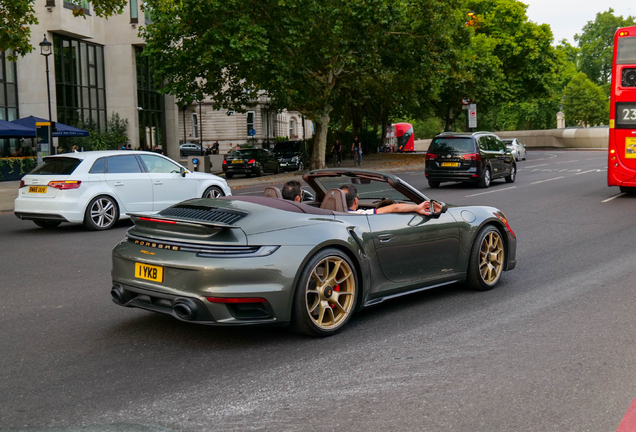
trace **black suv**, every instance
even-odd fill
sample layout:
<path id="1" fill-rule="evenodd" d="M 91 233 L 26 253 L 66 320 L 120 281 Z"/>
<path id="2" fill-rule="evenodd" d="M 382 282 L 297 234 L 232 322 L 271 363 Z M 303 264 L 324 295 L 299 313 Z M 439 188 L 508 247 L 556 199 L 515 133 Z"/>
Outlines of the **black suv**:
<path id="1" fill-rule="evenodd" d="M 489 132 L 461 133 L 446 132 L 436 136 L 432 141 L 427 152 L 425 174 L 431 188 L 438 188 L 441 182 L 473 182 L 484 188 L 489 187 L 492 180 L 503 177 L 509 183 L 514 182 L 516 177 L 516 161 L 510 150 L 506 148 L 499 137 Z"/>
<path id="2" fill-rule="evenodd" d="M 304 170 L 304 162 L 305 154 L 302 141 L 284 141 L 276 143 L 272 152 L 279 160 L 280 166 L 282 170 L 290 171 L 297 170 Z"/>
<path id="3" fill-rule="evenodd" d="M 227 179 L 231 179 L 235 174 L 244 174 L 248 177 L 252 175 L 258 176 L 262 176 L 264 172 L 272 172 L 276 174 L 280 173 L 281 168 L 278 159 L 271 154 L 268 150 L 262 149 L 243 149 L 234 151 L 230 154 L 225 156 L 222 164 L 222 168 Z"/>

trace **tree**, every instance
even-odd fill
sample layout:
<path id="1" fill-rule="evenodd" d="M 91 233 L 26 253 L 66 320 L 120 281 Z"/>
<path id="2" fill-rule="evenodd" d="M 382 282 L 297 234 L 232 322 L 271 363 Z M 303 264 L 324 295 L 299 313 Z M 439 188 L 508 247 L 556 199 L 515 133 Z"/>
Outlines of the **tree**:
<path id="1" fill-rule="evenodd" d="M 497 123 L 502 109 L 507 106 L 516 110 L 518 114 L 508 115 L 507 124 L 511 123 L 513 118 L 524 111 L 534 113 L 537 107 L 529 105 L 521 106 L 516 104 L 532 101 L 538 105 L 540 101 L 551 96 L 555 80 L 555 72 L 557 60 L 555 49 L 551 46 L 552 34 L 548 24 L 539 25 L 529 21 L 526 12 L 526 5 L 516 0 L 469 0 L 465 2 L 466 10 L 476 11 L 476 15 L 467 25 L 472 35 L 469 43 L 460 47 L 443 80 L 439 97 L 432 102 L 436 113 L 445 123 L 445 130 L 449 130 L 459 116 L 463 116 L 461 109 L 461 99 L 467 97 L 476 102 L 482 119 L 490 118 L 493 124 Z"/>
<path id="2" fill-rule="evenodd" d="M 458 1 L 416 0 L 409 2 L 381 0 L 212 0 L 205 2 L 197 0 L 149 0 L 148 4 L 153 10 L 154 23 L 144 28 L 142 33 L 147 42 L 146 53 L 158 59 L 157 77 L 165 84 L 163 91 L 173 94 L 184 101 L 201 99 L 206 95 L 211 97 L 216 107 L 240 109 L 254 101 L 256 95 L 266 91 L 276 107 L 297 110 L 315 123 L 316 137 L 310 165 L 313 169 L 323 167 L 330 118 L 335 102 L 347 95 L 357 80 L 368 82 L 369 77 L 391 76 L 414 74 L 430 82 L 436 77 L 423 69 L 426 64 L 436 66 L 452 39 L 445 30 L 454 17 Z M 420 67 L 407 70 L 401 66 L 415 60 Z"/>
<path id="3" fill-rule="evenodd" d="M 581 34 L 577 34 L 573 37 L 577 42 L 580 50 L 579 59 L 579 71 L 585 73 L 589 79 L 597 85 L 608 86 L 611 81 L 611 76 L 613 56 L 613 43 L 616 30 L 621 27 L 631 26 L 635 24 L 635 19 L 631 16 L 624 18 L 621 16 L 615 16 L 612 8 L 607 11 L 602 13 L 597 13 L 595 21 L 589 21 L 583 28 Z"/>
<path id="4" fill-rule="evenodd" d="M 79 148 L 84 147 L 86 151 L 97 150 L 116 150 L 121 148 L 121 146 L 128 144 L 127 128 L 129 124 L 128 119 L 121 119 L 118 113 L 113 112 L 102 131 L 91 120 L 85 123 L 80 121 L 76 126 L 89 132 L 89 137 L 73 137 L 63 138 L 69 150 L 74 144 Z"/>
<path id="5" fill-rule="evenodd" d="M 23 56 L 34 49 L 30 42 L 31 31 L 29 26 L 34 25 L 38 23 L 33 6 L 35 0 L 0 0 L 0 32 L 0 51 L 7 51 L 11 53 L 11 57 Z M 127 4 L 127 0 L 92 0 L 93 12 L 98 16 L 109 16 L 123 11 L 123 7 Z M 80 5 L 80 0 L 64 0 L 72 4 Z"/>
<path id="6" fill-rule="evenodd" d="M 607 124 L 609 119 L 609 101 L 602 88 L 594 83 L 583 73 L 579 72 L 571 80 L 564 90 L 563 95 L 563 109 L 566 119 L 567 124 L 573 126 L 577 125 L 588 126 Z"/>

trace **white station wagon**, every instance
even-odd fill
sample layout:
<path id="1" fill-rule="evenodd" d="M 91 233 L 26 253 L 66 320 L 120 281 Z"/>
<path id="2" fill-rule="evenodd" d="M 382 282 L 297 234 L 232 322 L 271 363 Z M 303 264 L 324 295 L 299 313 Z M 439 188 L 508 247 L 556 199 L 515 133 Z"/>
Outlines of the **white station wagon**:
<path id="1" fill-rule="evenodd" d="M 127 218 L 128 212 L 157 212 L 178 202 L 193 198 L 210 198 L 231 195 L 231 191 L 224 179 L 208 173 L 192 172 L 163 155 L 141 151 L 95 151 L 91 152 L 71 153 L 45 157 L 43 162 L 21 180 L 18 197 L 15 201 L 15 215 L 22 220 L 33 220 L 39 227 L 52 228 L 63 222 L 82 223 L 90 230 L 105 230 L 110 228 L 121 218 Z"/>

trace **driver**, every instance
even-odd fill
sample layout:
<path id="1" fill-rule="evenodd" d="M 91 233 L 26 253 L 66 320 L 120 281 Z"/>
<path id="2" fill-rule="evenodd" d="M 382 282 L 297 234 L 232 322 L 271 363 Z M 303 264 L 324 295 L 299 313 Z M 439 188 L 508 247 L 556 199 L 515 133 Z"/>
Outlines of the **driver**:
<path id="1" fill-rule="evenodd" d="M 286 182 L 281 191 L 283 199 L 298 202 L 302 202 L 302 194 L 303 194 L 300 182 L 293 180 Z"/>
<path id="2" fill-rule="evenodd" d="M 375 209 L 370 209 L 366 210 L 362 209 L 358 209 L 358 195 L 356 187 L 350 183 L 339 188 L 345 193 L 347 205 L 350 212 L 361 214 L 374 214 L 415 212 L 426 216 L 430 216 L 430 201 L 424 201 L 418 205 L 414 204 L 397 203 Z M 434 201 L 434 211 L 437 213 L 442 211 L 442 205 Z"/>

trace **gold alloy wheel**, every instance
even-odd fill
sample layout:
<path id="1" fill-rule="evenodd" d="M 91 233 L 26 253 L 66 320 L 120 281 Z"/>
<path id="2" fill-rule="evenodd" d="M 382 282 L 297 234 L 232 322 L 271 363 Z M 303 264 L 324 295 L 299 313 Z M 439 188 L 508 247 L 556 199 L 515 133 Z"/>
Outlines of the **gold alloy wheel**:
<path id="1" fill-rule="evenodd" d="M 483 239 L 480 249 L 479 271 L 484 282 L 489 285 L 492 285 L 497 282 L 502 272 L 504 259 L 504 250 L 502 238 L 497 231 L 491 231 Z"/>
<path id="2" fill-rule="evenodd" d="M 310 318 L 317 327 L 324 330 L 332 330 L 344 322 L 351 313 L 354 305 L 355 289 L 355 279 L 352 269 L 342 257 L 331 256 L 323 259 L 315 266 L 308 281 L 305 295 L 307 312 Z"/>

